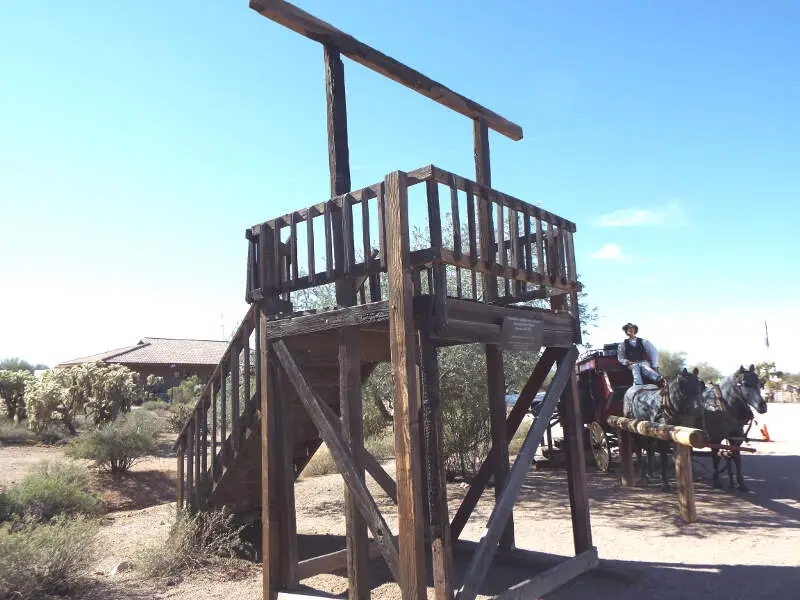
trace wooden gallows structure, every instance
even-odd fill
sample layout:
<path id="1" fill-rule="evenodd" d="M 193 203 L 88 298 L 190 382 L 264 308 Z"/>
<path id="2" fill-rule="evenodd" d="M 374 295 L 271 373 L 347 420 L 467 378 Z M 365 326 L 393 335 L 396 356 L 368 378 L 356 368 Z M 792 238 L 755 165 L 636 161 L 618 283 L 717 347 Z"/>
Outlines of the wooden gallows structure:
<path id="1" fill-rule="evenodd" d="M 516 140 L 522 139 L 521 127 L 282 0 L 250 0 L 251 9 L 323 46 L 326 80 L 331 198 L 249 228 L 246 299 L 251 306 L 178 440 L 179 503 L 197 511 L 221 506 L 262 521 L 263 599 L 300 597 L 298 582 L 313 575 L 347 569 L 350 599 L 369 599 L 369 561 L 383 559 L 406 600 L 426 598 L 426 580 L 431 579 L 437 600 L 474 600 L 494 560 L 524 560 L 533 553 L 515 548 L 513 507 L 551 416 L 558 405 L 564 427 L 575 556 L 500 593 L 500 599 L 538 597 L 597 565 L 597 551 L 592 545 L 580 411 L 574 372 L 580 339 L 578 292 L 572 222 L 492 188 L 488 129 Z M 394 171 L 377 183 L 354 190 L 350 185 L 343 55 L 473 120 L 476 175 L 472 180 L 430 165 L 411 172 Z M 490 410 L 491 449 L 455 514 L 449 512 L 442 452 L 442 422 L 437 351 L 442 346 L 471 343 L 485 345 Z M 323 440 L 345 482 L 346 549 L 299 559 L 294 482 Z M 396 477 L 393 479 L 364 447 L 361 384 L 380 362 L 392 363 Z M 506 412 L 503 350 L 542 351 L 511 413 Z M 458 540 L 491 477 L 496 503 L 479 542 Z M 513 465 L 509 461 L 509 443 L 554 365 L 556 369 L 539 412 Z M 322 285 L 335 287 L 335 308 L 301 312 L 292 303 L 297 292 Z M 397 531 L 392 531 L 364 481 L 367 472 L 397 504 Z M 424 243 L 410 247 L 411 212 L 427 216 Z M 460 581 L 456 580 L 453 556 L 455 548 L 471 550 L 471 559 Z"/>

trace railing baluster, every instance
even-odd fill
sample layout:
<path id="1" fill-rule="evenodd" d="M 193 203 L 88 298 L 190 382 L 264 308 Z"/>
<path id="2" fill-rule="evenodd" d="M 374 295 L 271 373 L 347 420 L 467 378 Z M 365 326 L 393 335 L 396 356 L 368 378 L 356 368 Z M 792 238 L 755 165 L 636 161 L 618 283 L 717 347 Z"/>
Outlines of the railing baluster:
<path id="1" fill-rule="evenodd" d="M 177 474 L 176 479 L 177 483 L 176 490 L 176 504 L 179 510 L 183 508 L 186 495 L 185 488 L 185 461 L 186 457 L 185 446 L 186 448 L 185 438 L 181 437 L 178 442 L 177 453 Z"/>
<path id="2" fill-rule="evenodd" d="M 469 250 L 470 256 L 470 264 L 472 267 L 470 274 L 471 278 L 472 300 L 477 301 L 478 297 L 477 288 L 477 275 L 475 268 L 478 262 L 478 251 L 476 225 L 476 213 L 474 196 L 471 187 L 467 185 L 466 194 L 466 201 L 468 225 Z"/>
<path id="3" fill-rule="evenodd" d="M 577 282 L 577 277 L 575 260 L 573 233 L 567 229 L 566 233 L 567 249 L 568 279 L 572 283 Z"/>
<path id="4" fill-rule="evenodd" d="M 201 467 L 200 469 L 201 477 L 198 478 L 198 483 L 204 480 L 207 474 L 208 460 L 207 456 L 208 454 L 208 432 L 207 421 L 208 417 L 207 412 L 207 406 L 205 402 L 205 397 L 201 396 L 199 400 L 199 414 L 201 426 L 199 440 L 200 441 L 199 450 L 201 458 Z"/>
<path id="5" fill-rule="evenodd" d="M 458 200 L 458 193 L 455 182 L 455 178 L 452 174 L 450 178 L 451 215 L 453 231 L 453 249 L 455 258 L 459 260 L 463 257 L 462 246 L 460 218 Z M 455 269 L 456 277 L 456 293 L 457 297 L 462 298 L 461 268 L 457 265 Z"/>
<path id="6" fill-rule="evenodd" d="M 385 218 L 386 214 L 385 197 L 385 193 L 384 182 L 378 183 L 376 195 L 378 220 L 379 246 L 379 256 L 381 268 L 386 268 L 387 264 L 386 259 L 386 225 Z"/>
<path id="7" fill-rule="evenodd" d="M 272 230 L 273 252 L 272 256 L 274 268 L 273 273 L 274 279 L 272 282 L 276 290 L 282 290 L 284 277 L 284 255 L 281 248 L 280 231 L 280 224 L 278 220 L 269 221 L 268 227 Z"/>
<path id="8" fill-rule="evenodd" d="M 186 499 L 186 504 L 187 508 L 191 507 L 196 505 L 194 489 L 194 472 L 195 468 L 194 463 L 194 421 L 191 417 L 186 431 L 187 449 L 187 461 Z"/>
<path id="9" fill-rule="evenodd" d="M 510 264 L 515 271 L 520 270 L 520 257 L 519 246 L 520 242 L 519 237 L 518 212 L 512 208 L 508 208 L 509 227 L 510 257 Z M 515 279 L 512 283 L 512 294 L 517 297 L 521 295 L 522 291 L 521 281 Z"/>
<path id="10" fill-rule="evenodd" d="M 194 463 L 195 467 L 194 476 L 194 505 L 199 507 L 200 504 L 199 491 L 201 483 L 201 458 L 200 435 L 202 430 L 201 423 L 198 417 L 198 412 L 195 410 L 194 435 L 194 447 L 195 459 Z"/>
<path id="11" fill-rule="evenodd" d="M 542 282 L 544 282 L 545 273 L 544 256 L 544 244 L 542 223 L 541 218 L 537 217 L 535 219 L 536 243 L 537 267 L 537 272 L 542 278 Z"/>
<path id="12" fill-rule="evenodd" d="M 325 202 L 324 213 L 325 239 L 326 249 L 326 269 L 328 280 L 328 282 L 333 281 L 333 252 L 332 225 L 331 201 Z"/>
<path id="13" fill-rule="evenodd" d="M 306 224 L 307 228 L 307 239 L 308 261 L 308 282 L 313 284 L 315 272 L 315 250 L 314 243 L 313 216 L 312 209 L 308 209 Z"/>
<path id="14" fill-rule="evenodd" d="M 217 467 L 217 407 L 215 395 L 214 381 L 211 379 L 209 387 L 209 400 L 211 408 L 211 470 L 212 480 L 216 477 Z"/>
<path id="15" fill-rule="evenodd" d="M 344 263 L 342 272 L 346 274 L 352 274 L 355 264 L 355 251 L 354 228 L 352 206 L 352 196 L 346 193 L 342 198 L 342 229 L 341 233 L 342 237 L 343 263 Z"/>
<path id="16" fill-rule="evenodd" d="M 230 362 L 231 384 L 231 430 L 233 449 L 238 452 L 239 446 L 240 405 L 239 398 L 239 346 L 231 347 Z"/>
<path id="17" fill-rule="evenodd" d="M 243 348 L 243 360 L 244 394 L 245 403 L 248 403 L 251 399 L 251 388 L 250 373 L 251 367 L 250 344 L 250 336 L 253 328 L 251 323 L 245 327 L 243 341 L 242 340 Z"/>
<path id="18" fill-rule="evenodd" d="M 224 363 L 220 363 L 220 424 L 221 440 L 224 445 L 227 440 L 227 376 Z"/>
<path id="19" fill-rule="evenodd" d="M 291 274 L 291 282 L 296 283 L 299 278 L 298 253 L 297 230 L 297 212 L 292 212 L 290 218 L 290 252 Z"/>
<path id="20" fill-rule="evenodd" d="M 523 213 L 523 227 L 525 239 L 524 246 L 524 252 L 525 268 L 526 272 L 531 273 L 533 272 L 531 244 L 531 236 L 530 215 L 526 209 Z M 523 291 L 527 292 L 528 288 L 528 284 L 527 282 L 523 284 Z"/>

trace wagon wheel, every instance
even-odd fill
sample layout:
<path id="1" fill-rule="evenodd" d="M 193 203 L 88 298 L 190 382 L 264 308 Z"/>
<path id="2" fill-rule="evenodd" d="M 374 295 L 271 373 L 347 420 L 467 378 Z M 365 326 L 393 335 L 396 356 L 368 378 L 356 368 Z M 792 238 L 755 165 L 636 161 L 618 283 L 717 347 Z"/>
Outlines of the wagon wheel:
<path id="1" fill-rule="evenodd" d="M 610 454 L 605 434 L 601 425 L 596 421 L 591 423 L 590 428 L 591 449 L 597 466 L 601 472 L 608 472 L 610 461 Z"/>

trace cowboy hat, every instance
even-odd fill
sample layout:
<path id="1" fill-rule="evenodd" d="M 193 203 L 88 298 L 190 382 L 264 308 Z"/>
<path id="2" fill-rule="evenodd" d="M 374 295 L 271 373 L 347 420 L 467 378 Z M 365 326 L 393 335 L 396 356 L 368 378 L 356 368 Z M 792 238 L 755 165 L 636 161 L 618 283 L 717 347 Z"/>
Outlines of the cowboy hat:
<path id="1" fill-rule="evenodd" d="M 638 326 L 634 324 L 630 323 L 626 323 L 622 328 L 626 333 L 629 328 L 633 328 L 635 331 L 635 333 L 638 333 Z"/>

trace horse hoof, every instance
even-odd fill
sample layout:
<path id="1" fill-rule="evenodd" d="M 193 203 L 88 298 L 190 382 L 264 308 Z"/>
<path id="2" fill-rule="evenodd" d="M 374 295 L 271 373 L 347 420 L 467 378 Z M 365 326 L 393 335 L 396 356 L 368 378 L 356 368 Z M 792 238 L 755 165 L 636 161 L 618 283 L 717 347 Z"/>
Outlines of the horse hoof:
<path id="1" fill-rule="evenodd" d="M 751 492 L 750 491 L 750 490 L 745 484 L 741 483 L 738 487 L 738 491 L 745 493 Z"/>

